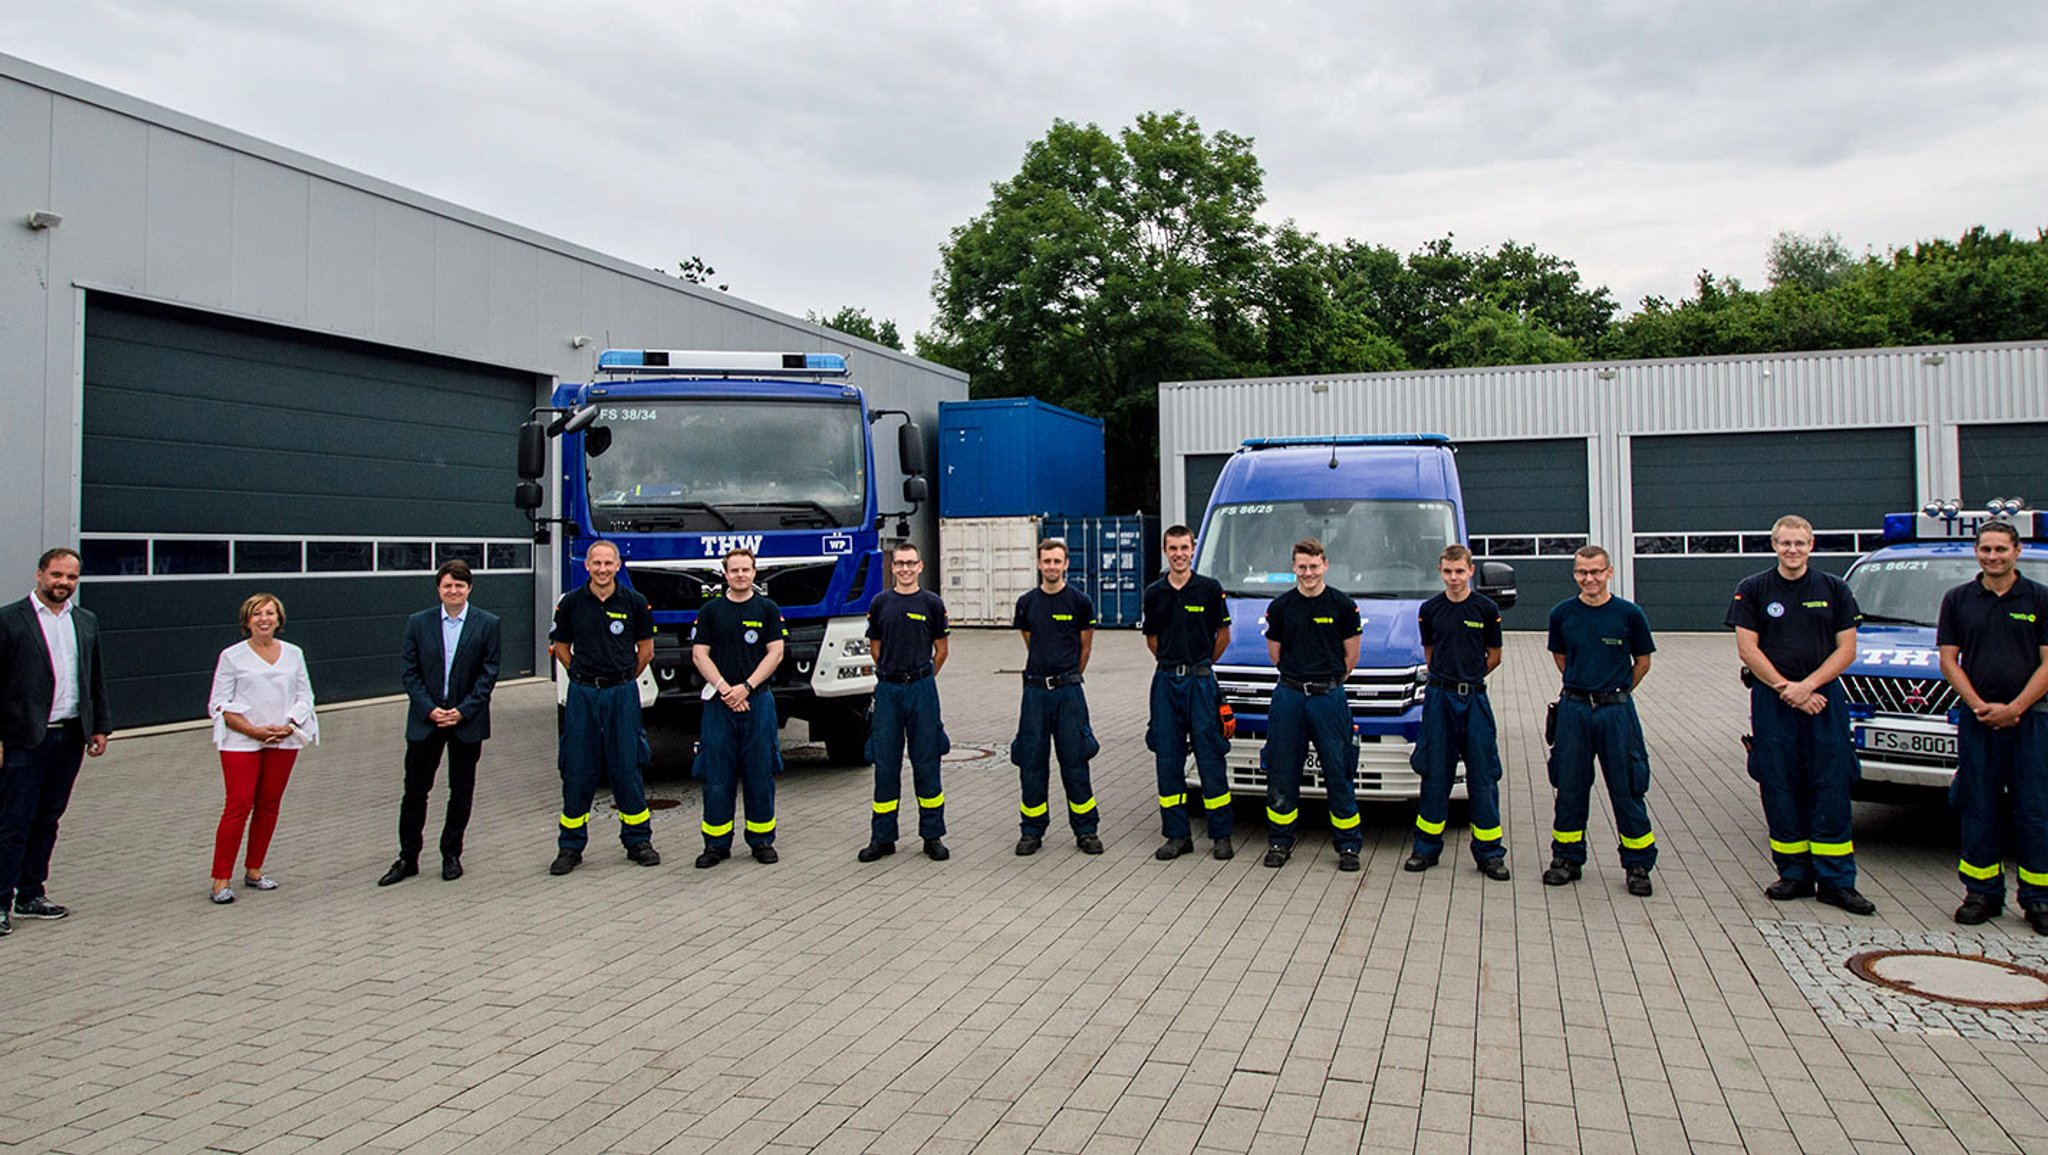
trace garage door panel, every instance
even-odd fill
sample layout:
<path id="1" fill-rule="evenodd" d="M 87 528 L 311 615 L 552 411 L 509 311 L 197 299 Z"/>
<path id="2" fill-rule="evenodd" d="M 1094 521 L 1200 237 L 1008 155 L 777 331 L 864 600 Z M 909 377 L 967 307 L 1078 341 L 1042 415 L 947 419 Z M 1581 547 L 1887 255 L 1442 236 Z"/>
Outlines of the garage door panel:
<path id="1" fill-rule="evenodd" d="M 1938 495 L 1959 497 L 1966 505 L 1974 506 L 1993 497 L 2021 497 L 2033 508 L 2048 508 L 2048 423 L 2011 423 L 1959 427 L 1958 436 L 1963 492 L 1958 495 Z"/>
<path id="2" fill-rule="evenodd" d="M 1519 558 L 1506 560 L 1515 567 L 1518 600 L 1515 606 L 1502 612 L 1503 628 L 1509 630 L 1547 630 L 1549 610 L 1563 600 L 1576 595 L 1576 586 L 1571 576 L 1572 558 Z"/>
<path id="3" fill-rule="evenodd" d="M 1775 559 L 1748 557 L 1679 559 L 1637 557 L 1635 564 L 1635 599 L 1644 609 L 1654 631 L 1723 631 L 1725 616 L 1737 584 L 1746 577 L 1775 566 Z M 1813 568 L 1838 575 L 1845 573 L 1853 558 L 1814 558 Z M 1731 679 L 1737 675 L 1732 634 L 1730 630 L 1729 671 Z"/>
<path id="4" fill-rule="evenodd" d="M 1883 513 L 1916 507 L 1914 438 L 1911 429 L 1837 430 L 1633 438 L 1631 444 L 1634 529 L 1639 533 L 1678 530 L 1763 530 L 1787 511 L 1800 513 L 1822 528 L 1873 529 L 1881 526 Z"/>
<path id="5" fill-rule="evenodd" d="M 448 423 L 440 414 L 410 412 L 420 404 L 416 395 L 405 408 L 388 409 L 379 414 L 351 415 L 310 409 L 169 395 L 97 384 L 88 396 L 84 419 L 98 437 L 117 443 L 147 444 L 219 456 L 286 446 L 308 456 L 344 447 L 351 457 L 411 461 L 439 461 L 507 471 L 505 428 L 494 424 L 500 418 L 517 428 L 527 409 L 509 406 L 483 415 L 468 412 L 461 424 Z M 436 430 L 430 438 L 421 437 L 424 429 Z"/>
<path id="6" fill-rule="evenodd" d="M 1469 532 L 1474 535 L 1586 532 L 1590 506 L 1588 479 L 1587 443 L 1582 439 L 1550 439 L 1527 441 L 1461 443 L 1456 452 Z"/>

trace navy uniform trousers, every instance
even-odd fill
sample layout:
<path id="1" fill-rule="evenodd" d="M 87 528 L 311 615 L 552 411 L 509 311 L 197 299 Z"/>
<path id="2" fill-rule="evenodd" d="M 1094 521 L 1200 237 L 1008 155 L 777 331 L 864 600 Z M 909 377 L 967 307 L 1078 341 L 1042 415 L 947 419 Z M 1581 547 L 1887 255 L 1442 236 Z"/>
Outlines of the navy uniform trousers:
<path id="1" fill-rule="evenodd" d="M 1432 683 L 1425 697 L 1419 733 L 1410 765 L 1421 778 L 1413 853 L 1434 859 L 1441 854 L 1456 766 L 1461 757 L 1465 764 L 1469 804 L 1470 849 L 1475 861 L 1483 863 L 1505 856 L 1499 801 L 1499 783 L 1503 771 L 1497 748 L 1497 730 L 1489 699 L 1483 689 L 1461 695 L 1451 688 Z"/>
<path id="2" fill-rule="evenodd" d="M 2018 899 L 2024 908 L 2048 903 L 2048 713 L 2039 708 L 2029 710 L 2015 726 L 2003 729 L 1987 728 L 1965 709 L 1959 725 L 1959 768 L 1951 786 L 1951 801 L 1958 814 L 1961 842 L 1959 872 L 1966 891 L 2004 899 L 2005 887 L 2002 865 L 2009 862 L 2016 867 Z"/>
<path id="3" fill-rule="evenodd" d="M 901 765 L 907 745 L 919 811 L 919 837 L 934 841 L 946 835 L 941 763 L 950 746 L 941 724 L 940 702 L 935 678 L 928 674 L 910 683 L 877 682 L 867 755 L 876 775 L 870 841 L 893 842 L 897 839 L 901 784 Z"/>
<path id="4" fill-rule="evenodd" d="M 1340 686 L 1313 697 L 1285 684 L 1277 684 L 1272 695 L 1262 759 L 1268 778 L 1268 846 L 1289 851 L 1295 846 L 1301 773 L 1308 748 L 1312 741 L 1321 762 L 1335 849 L 1356 853 L 1363 848 L 1363 833 L 1354 787 L 1358 751 L 1354 724 L 1347 697 Z"/>
<path id="5" fill-rule="evenodd" d="M 1587 860 L 1585 833 L 1596 756 L 1608 789 L 1620 842 L 1619 856 L 1623 868 L 1653 868 L 1658 854 L 1645 800 L 1650 780 L 1650 763 L 1633 701 L 1597 706 L 1568 696 L 1560 699 L 1556 739 L 1548 760 L 1549 779 L 1556 791 L 1552 849 L 1553 858 L 1582 866 Z"/>
<path id="6" fill-rule="evenodd" d="M 746 711 L 734 711 L 715 695 L 704 704 L 700 742 L 692 773 L 702 781 L 703 809 L 701 829 L 707 851 L 729 851 L 733 841 L 736 789 L 743 794 L 746 815 L 744 841 L 751 847 L 773 845 L 776 830 L 774 774 L 780 767 L 778 714 L 773 694 L 765 691 L 748 698 Z"/>
<path id="7" fill-rule="evenodd" d="M 1051 755 L 1057 752 L 1071 829 L 1076 836 L 1094 834 L 1100 824 L 1087 763 L 1100 751 L 1090 725 L 1083 684 L 1075 683 L 1048 690 L 1041 684 L 1024 686 L 1018 731 L 1011 747 L 1011 761 L 1019 768 L 1022 793 L 1020 831 L 1026 837 L 1043 837 L 1050 824 L 1048 799 Z"/>
<path id="8" fill-rule="evenodd" d="M 1781 878 L 1846 889 L 1855 887 L 1857 874 L 1853 855 L 1851 787 L 1859 775 L 1850 734 L 1846 702 L 1838 682 L 1820 689 L 1829 707 L 1815 716 L 1786 705 L 1774 690 L 1760 684 L 1751 687 L 1752 749 L 1747 759 L 1748 772 L 1759 786 L 1773 861 Z"/>
<path id="9" fill-rule="evenodd" d="M 620 837 L 627 848 L 651 843 L 650 812 L 645 799 L 641 768 L 642 724 L 638 686 L 632 682 L 601 688 L 572 681 L 568 688 L 558 757 L 563 784 L 563 807 L 559 821 L 558 848 L 580 854 L 587 845 L 590 811 L 600 774 L 607 775 L 621 824 Z"/>
<path id="10" fill-rule="evenodd" d="M 1191 748 L 1202 787 L 1201 799 L 1206 816 L 1207 835 L 1212 840 L 1228 839 L 1232 836 L 1233 820 L 1225 761 L 1230 746 L 1222 731 L 1217 684 L 1213 674 L 1175 673 L 1164 669 L 1156 671 L 1151 684 L 1147 745 L 1154 752 L 1163 837 L 1174 839 L 1191 838 L 1191 822 L 1187 811 L 1186 762 Z"/>

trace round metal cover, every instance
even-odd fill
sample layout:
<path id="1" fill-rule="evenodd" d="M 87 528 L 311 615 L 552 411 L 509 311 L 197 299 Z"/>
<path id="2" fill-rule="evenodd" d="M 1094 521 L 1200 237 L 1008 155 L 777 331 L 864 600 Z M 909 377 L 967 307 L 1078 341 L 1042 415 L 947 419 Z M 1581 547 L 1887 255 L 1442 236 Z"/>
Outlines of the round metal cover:
<path id="1" fill-rule="evenodd" d="M 977 761 L 988 758 L 993 756 L 993 750 L 981 747 L 955 745 L 942 759 L 942 763 L 955 763 Z"/>
<path id="2" fill-rule="evenodd" d="M 660 798 L 646 798 L 646 805 L 649 810 L 664 810 L 678 807 L 680 803 L 678 799 Z"/>
<path id="3" fill-rule="evenodd" d="M 1932 950 L 1875 950 L 1858 954 L 1847 960 L 1847 968 L 1860 979 L 1900 992 L 1932 1000 L 1973 1007 L 2021 1011 L 2048 1009 L 2048 973 L 2004 960 Z"/>

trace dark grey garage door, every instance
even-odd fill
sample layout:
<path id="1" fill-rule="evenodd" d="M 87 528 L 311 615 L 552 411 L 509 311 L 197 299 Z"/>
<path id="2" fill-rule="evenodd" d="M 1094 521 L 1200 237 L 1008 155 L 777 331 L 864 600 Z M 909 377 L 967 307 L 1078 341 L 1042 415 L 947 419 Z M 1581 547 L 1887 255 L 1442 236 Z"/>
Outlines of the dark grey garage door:
<path id="1" fill-rule="evenodd" d="M 1549 607 L 1575 592 L 1570 575 L 1572 553 L 1587 542 L 1590 503 L 1587 443 L 1583 438 L 1459 443 L 1457 461 L 1473 550 L 1481 558 L 1514 564 L 1521 601 L 1503 615 L 1509 629 L 1544 629 Z"/>
<path id="2" fill-rule="evenodd" d="M 1938 495 L 1958 498 L 1965 504 L 1975 507 L 1993 497 L 2022 497 L 2032 509 L 2048 508 L 2048 423 L 2015 423 L 1992 425 L 1962 426 L 1958 431 L 1963 493 Z"/>
<path id="3" fill-rule="evenodd" d="M 1815 565 L 1840 574 L 1858 554 L 1877 547 L 1884 513 L 1917 508 L 1913 430 L 1887 429 L 1638 437 L 1631 444 L 1633 495 L 1635 594 L 1656 629 L 1711 630 L 1720 629 L 1734 585 L 1743 577 L 1776 564 L 1769 543 L 1770 526 L 1779 516 L 1796 512 L 1816 526 Z"/>
<path id="4" fill-rule="evenodd" d="M 326 702 L 399 692 L 398 652 L 404 616 L 435 604 L 431 573 L 441 560 L 461 556 L 480 572 L 472 600 L 504 618 L 504 677 L 528 673 L 533 665 L 534 556 L 525 521 L 511 506 L 515 431 L 536 396 L 534 376 L 92 294 L 86 320 L 81 513 L 86 601 L 106 627 L 106 661 L 118 724 L 132 726 L 202 716 L 217 651 L 238 639 L 237 608 L 252 591 L 272 591 L 286 606 L 285 637 L 306 649 L 317 695 Z"/>

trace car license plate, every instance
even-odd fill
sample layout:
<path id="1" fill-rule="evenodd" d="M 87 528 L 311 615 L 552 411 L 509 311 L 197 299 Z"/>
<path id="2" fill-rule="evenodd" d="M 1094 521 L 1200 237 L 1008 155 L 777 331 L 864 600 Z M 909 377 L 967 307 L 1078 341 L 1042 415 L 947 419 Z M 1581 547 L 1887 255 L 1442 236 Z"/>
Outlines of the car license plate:
<path id="1" fill-rule="evenodd" d="M 1321 770 L 1319 754 L 1312 745 L 1305 751 L 1303 766 L 1304 773 L 1314 772 L 1319 774 Z"/>
<path id="2" fill-rule="evenodd" d="M 1957 735 L 1951 734 L 1866 728 L 1858 730 L 1859 744 L 1863 749 L 1932 756 L 1957 757 Z"/>

